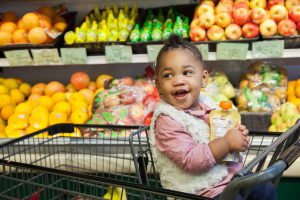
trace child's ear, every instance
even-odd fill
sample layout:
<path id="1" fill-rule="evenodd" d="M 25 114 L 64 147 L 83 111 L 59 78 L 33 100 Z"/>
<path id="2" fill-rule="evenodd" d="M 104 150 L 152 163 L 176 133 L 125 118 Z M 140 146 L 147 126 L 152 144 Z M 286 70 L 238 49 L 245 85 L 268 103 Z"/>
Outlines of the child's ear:
<path id="1" fill-rule="evenodd" d="M 206 87 L 208 82 L 209 74 L 207 70 L 203 70 L 202 77 L 202 88 L 205 88 Z"/>

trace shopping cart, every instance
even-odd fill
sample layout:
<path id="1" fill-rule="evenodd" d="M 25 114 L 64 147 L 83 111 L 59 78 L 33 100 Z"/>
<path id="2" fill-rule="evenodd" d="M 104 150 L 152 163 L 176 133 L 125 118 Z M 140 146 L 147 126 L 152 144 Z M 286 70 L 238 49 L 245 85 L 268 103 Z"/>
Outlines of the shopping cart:
<path id="1" fill-rule="evenodd" d="M 300 155 L 300 143 L 299 139 L 300 129 L 300 119 L 296 124 L 288 130 L 280 135 L 277 133 L 266 133 L 257 131 L 250 133 L 251 141 L 251 147 L 244 154 L 244 166 L 242 170 L 234 176 L 233 180 L 225 189 L 222 193 L 219 199 L 234 199 L 238 193 L 242 188 L 246 196 L 251 188 L 256 185 L 270 180 L 276 186 L 277 186 L 283 173 Z M 155 187 L 161 187 L 160 184 L 158 172 L 155 170 L 155 166 L 151 152 L 148 138 L 148 134 L 143 134 L 148 132 L 148 126 L 134 132 L 130 136 L 130 140 L 132 155 L 134 160 L 134 164 L 136 168 L 136 173 L 139 183 L 146 185 L 151 185 Z"/>
<path id="2" fill-rule="evenodd" d="M 129 133 L 140 130 L 144 127 L 135 126 L 89 125 L 58 124 L 25 136 L 5 142 L 0 145 L 0 199 L 3 200 L 68 200 L 97 200 L 104 199 L 121 200 L 130 199 L 134 200 L 147 199 L 165 199 L 169 198 L 192 199 L 207 199 L 193 195 L 151 187 L 140 184 L 136 176 L 134 164 L 129 145 Z M 64 135 L 85 135 L 88 137 L 75 137 L 71 138 Z"/>

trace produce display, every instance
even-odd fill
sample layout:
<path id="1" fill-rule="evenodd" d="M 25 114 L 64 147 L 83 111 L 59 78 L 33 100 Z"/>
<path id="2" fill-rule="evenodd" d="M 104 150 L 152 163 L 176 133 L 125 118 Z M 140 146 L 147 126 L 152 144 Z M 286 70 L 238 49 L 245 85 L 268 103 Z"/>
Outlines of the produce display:
<path id="1" fill-rule="evenodd" d="M 64 38 L 66 44 L 80 43 L 89 42 L 108 42 L 106 41 L 114 42 L 119 41 L 123 42 L 126 41 L 135 23 L 138 13 L 137 6 L 135 3 L 131 11 L 126 3 L 125 3 L 123 9 L 118 9 L 116 5 L 111 9 L 109 5 L 106 6 L 106 10 L 100 11 L 96 5 L 93 11 L 86 17 L 84 22 L 78 27 L 76 27 L 75 31 L 70 31 L 65 34 Z"/>
<path id="2" fill-rule="evenodd" d="M 119 80 L 113 80 L 108 88 L 110 88 L 100 92 L 96 95 L 93 107 L 93 114 L 91 120 L 88 121 L 88 123 L 93 124 L 106 124 L 129 125 L 150 125 L 152 114 L 154 110 L 159 102 L 159 97 L 158 92 L 152 81 L 144 79 L 140 79 L 134 80 L 130 77 L 125 77 Z M 96 131 L 95 134 L 91 131 L 86 132 L 85 136 L 103 136 L 108 135 L 112 136 L 122 134 L 130 134 L 130 132 L 122 131 L 124 132 L 119 133 L 115 131 L 113 132 L 109 130 L 101 131 Z"/>
<path id="3" fill-rule="evenodd" d="M 299 113 L 300 111 L 300 79 L 296 80 L 290 81 L 288 83 L 287 95 L 287 99 L 289 103 L 290 102 L 294 104 L 296 106 L 297 106 Z"/>
<path id="4" fill-rule="evenodd" d="M 271 124 L 269 128 L 268 127 L 268 131 L 273 132 L 285 132 L 286 130 L 294 125 L 299 118 L 300 120 L 300 112 L 299 112 L 294 104 L 289 102 L 285 102 L 287 103 L 282 104 L 278 110 L 279 111 L 274 112 L 271 117 Z"/>
<path id="5" fill-rule="evenodd" d="M 237 1 L 229 0 L 220 0 L 217 5 L 212 1 L 204 0 L 196 8 L 194 14 L 194 18 L 191 23 L 190 28 L 190 32 L 189 34 L 192 41 L 203 41 L 210 40 L 214 41 L 223 40 L 237 40 L 243 38 L 254 38 L 260 35 L 267 37 L 271 37 L 275 35 L 289 36 L 297 35 L 300 30 L 300 1 L 294 0 L 236 0 Z"/>
<path id="6" fill-rule="evenodd" d="M 152 9 L 147 10 L 147 15 L 142 27 L 140 27 L 140 24 L 136 24 L 133 30 L 130 35 L 130 42 L 137 42 L 142 41 L 140 42 L 157 41 L 167 39 L 172 32 L 183 37 L 184 38 L 188 38 L 189 28 L 189 18 L 182 15 L 178 12 L 171 6 L 168 11 L 166 17 L 161 9 L 159 9 L 157 15 L 155 16 Z"/>
<path id="7" fill-rule="evenodd" d="M 0 45 L 19 44 L 39 44 L 52 43 L 54 39 L 64 32 L 68 25 L 65 18 L 59 14 L 64 8 L 55 9 L 50 6 L 42 6 L 37 10 L 32 12 L 28 12 L 20 18 L 12 11 L 2 13 L 2 16 L 0 24 Z"/>
<path id="8" fill-rule="evenodd" d="M 83 72 L 75 72 L 70 78 L 70 83 L 66 86 L 57 81 L 52 81 L 48 83 L 41 82 L 33 85 L 23 82 L 19 79 L 15 78 L 0 79 L 0 130 L 0 137 L 7 137 L 12 138 L 21 136 L 47 127 L 54 124 L 61 123 L 67 123 L 84 124 L 91 116 L 92 106 L 95 94 L 104 90 L 104 83 L 108 80 L 114 77 L 104 74 L 98 76 L 96 81 L 91 81 L 88 75 Z"/>
<path id="9" fill-rule="evenodd" d="M 265 62 L 259 62 L 252 65 L 247 73 L 244 74 L 239 85 L 239 93 L 237 96 L 237 101 L 239 110 L 244 111 L 252 111 L 256 112 L 265 111 L 276 111 L 282 103 L 286 102 L 287 77 L 286 71 L 284 69 Z"/>

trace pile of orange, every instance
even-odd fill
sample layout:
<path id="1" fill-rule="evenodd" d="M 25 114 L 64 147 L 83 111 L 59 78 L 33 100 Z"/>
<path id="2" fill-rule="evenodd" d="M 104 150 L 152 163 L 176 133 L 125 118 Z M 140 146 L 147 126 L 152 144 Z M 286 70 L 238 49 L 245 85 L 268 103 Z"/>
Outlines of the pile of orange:
<path id="1" fill-rule="evenodd" d="M 4 12 L 2 21 L 0 23 L 0 45 L 15 44 L 24 44 L 28 43 L 37 44 L 43 44 L 48 43 L 54 40 L 46 32 L 63 32 L 67 26 L 67 24 L 64 18 L 56 14 L 56 10 L 49 6 L 43 6 L 36 11 L 37 12 L 32 12 L 26 13 L 23 17 L 19 19 L 17 15 L 13 11 Z"/>
<path id="2" fill-rule="evenodd" d="M 300 112 L 300 79 L 297 80 L 291 81 L 288 82 L 287 97 L 288 102 L 290 102 L 294 103 L 297 107 Z"/>

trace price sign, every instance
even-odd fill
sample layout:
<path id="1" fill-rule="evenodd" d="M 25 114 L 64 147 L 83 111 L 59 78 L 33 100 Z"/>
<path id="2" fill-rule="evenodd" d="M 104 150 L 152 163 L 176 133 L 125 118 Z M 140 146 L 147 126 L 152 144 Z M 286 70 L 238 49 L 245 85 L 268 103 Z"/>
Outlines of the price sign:
<path id="1" fill-rule="evenodd" d="M 267 41 L 253 42 L 252 45 L 252 57 L 255 58 L 267 58 L 282 57 L 284 48 L 284 41 L 282 40 L 275 40 L 273 41 Z"/>
<path id="2" fill-rule="evenodd" d="M 57 49 L 31 49 L 32 55 L 33 55 L 34 63 L 38 65 L 44 65 L 59 64 L 61 63 L 60 60 L 59 56 L 58 51 Z"/>
<path id="3" fill-rule="evenodd" d="M 148 60 L 152 62 L 155 61 L 156 61 L 157 56 L 160 50 L 163 46 L 164 45 L 147 45 L 147 48 Z"/>
<path id="4" fill-rule="evenodd" d="M 30 55 L 28 50 L 14 50 L 10 51 L 4 51 L 4 54 L 7 60 L 11 67 L 12 66 L 21 66 L 32 65 L 33 63 L 33 61 Z"/>
<path id="5" fill-rule="evenodd" d="M 250 46 L 246 43 L 221 43 L 217 44 L 217 49 L 216 56 L 217 60 L 244 60 L 247 58 L 248 46 Z"/>
<path id="6" fill-rule="evenodd" d="M 199 44 L 195 46 L 200 50 L 200 51 L 202 55 L 203 59 L 204 60 L 208 60 L 209 58 L 209 48 L 207 44 Z"/>
<path id="7" fill-rule="evenodd" d="M 111 46 L 105 46 L 105 51 L 106 59 L 108 62 L 115 63 L 122 63 L 131 62 L 132 60 L 132 50 L 131 46 L 119 45 L 115 45 Z"/>
<path id="8" fill-rule="evenodd" d="M 87 60 L 87 53 L 85 48 L 62 48 L 60 49 L 61 53 L 61 56 L 63 64 L 86 64 Z"/>

